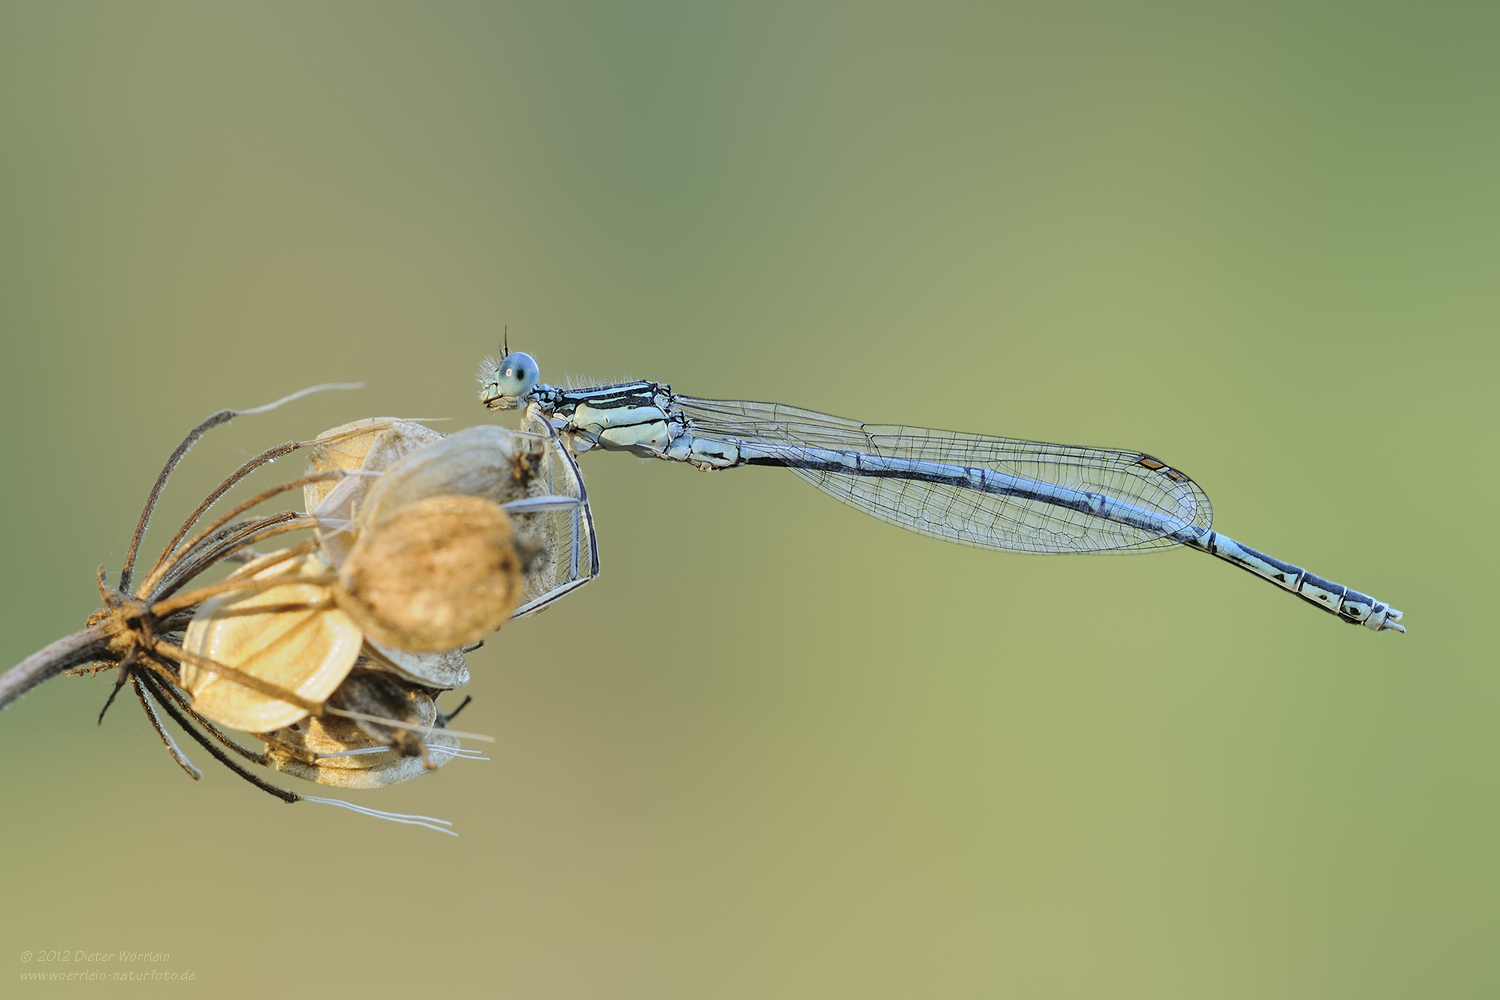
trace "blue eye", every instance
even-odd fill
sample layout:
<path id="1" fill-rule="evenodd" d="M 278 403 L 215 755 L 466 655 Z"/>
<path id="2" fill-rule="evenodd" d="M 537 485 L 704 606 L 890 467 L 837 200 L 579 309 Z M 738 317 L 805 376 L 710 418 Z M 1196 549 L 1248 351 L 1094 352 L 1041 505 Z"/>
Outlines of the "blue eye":
<path id="1" fill-rule="evenodd" d="M 515 352 L 509 354 L 500 361 L 498 368 L 498 376 L 495 384 L 501 394 L 510 397 L 522 397 L 534 389 L 539 379 L 539 368 L 534 359 L 525 353 Z"/>

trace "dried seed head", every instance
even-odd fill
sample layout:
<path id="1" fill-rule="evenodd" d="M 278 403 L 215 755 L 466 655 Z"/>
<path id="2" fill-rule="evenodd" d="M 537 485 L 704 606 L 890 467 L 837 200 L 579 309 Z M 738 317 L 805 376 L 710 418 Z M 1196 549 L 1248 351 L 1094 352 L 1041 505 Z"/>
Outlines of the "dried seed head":
<path id="1" fill-rule="evenodd" d="M 321 433 L 310 448 L 305 474 L 339 470 L 350 472 L 383 472 L 412 452 L 442 439 L 442 434 L 422 424 L 396 418 L 371 418 L 342 425 Z M 305 510 L 322 518 L 343 521 L 349 521 L 376 480 L 371 475 L 349 477 L 337 482 L 317 482 L 304 487 Z M 347 531 L 319 531 L 320 541 L 333 563 L 339 566 L 353 543 L 353 534 Z"/>
<path id="2" fill-rule="evenodd" d="M 309 448 L 306 474 L 338 469 L 345 471 L 381 471 L 393 465 L 407 454 L 443 438 L 442 434 L 422 424 L 407 420 L 386 417 L 366 419 L 345 424 L 320 433 Z M 308 485 L 303 492 L 309 512 L 335 487 L 334 483 L 323 482 Z"/>
<path id="3" fill-rule="evenodd" d="M 229 769 L 284 802 L 311 801 L 450 833 L 446 821 L 374 810 L 333 799 L 302 796 L 259 779 L 224 751 L 327 785 L 371 787 L 404 781 L 459 756 L 479 756 L 457 745 L 459 737 L 489 739 L 446 729 L 448 718 L 433 704 L 437 691 L 469 680 L 461 644 L 499 624 L 517 604 L 522 560 L 502 510 L 491 501 L 462 497 L 425 519 L 402 503 L 384 505 L 390 518 L 360 519 L 364 498 L 388 468 L 443 438 L 417 422 L 377 418 L 336 427 L 309 444 L 289 441 L 252 457 L 204 498 L 171 539 L 133 592 L 128 586 L 142 537 L 163 485 L 193 443 L 214 427 L 246 411 L 221 410 L 195 428 L 172 454 L 147 499 L 116 588 L 109 586 L 102 566 L 96 580 L 105 607 L 90 617 L 86 630 L 53 644 L 0 678 L 0 706 L 68 667 L 92 660 L 121 668 L 116 693 L 129 684 L 174 759 L 193 777 L 201 776 L 163 725 L 164 712 Z M 480 432 L 501 444 L 463 457 L 464 438 L 447 454 L 470 479 L 439 475 L 421 487 L 441 495 L 446 486 L 491 492 L 499 470 L 500 497 L 547 497 L 517 508 L 521 525 L 537 525 L 565 509 L 575 520 L 583 497 L 581 480 L 555 434 L 527 434 L 493 428 Z M 436 617 L 486 619 L 434 642 L 446 650 L 419 653 L 375 643 L 338 605 L 337 593 L 377 621 L 383 611 L 380 565 L 400 563 L 402 544 L 429 557 L 414 576 L 442 577 L 468 604 L 443 594 L 443 581 L 429 588 L 447 605 Z M 217 501 L 254 472 L 304 446 L 312 450 L 308 474 L 250 497 L 188 537 Z M 349 575 L 365 583 L 375 600 L 354 602 L 335 571 L 363 533 L 373 557 L 356 560 Z M 442 554 L 471 559 L 477 542 L 500 552 L 487 586 L 464 587 L 475 566 L 443 562 Z M 248 516 L 253 507 L 302 486 L 309 512 Z M 281 534 L 310 528 L 319 537 L 262 557 L 252 547 Z M 251 563 L 220 583 L 183 588 L 215 565 L 228 560 Z M 268 751 L 251 754 L 219 727 L 261 734 Z M 561 485 L 552 487 L 554 454 L 567 469 Z M 426 625 L 397 620 L 394 638 Z"/>
<path id="4" fill-rule="evenodd" d="M 443 435 L 425 425 L 396 418 L 371 418 L 342 425 L 321 433 L 312 447 L 307 464 L 308 473 L 338 470 L 371 473 L 384 472 L 409 454 L 443 439 Z M 322 528 L 317 532 L 323 549 L 335 566 L 341 566 L 359 534 L 352 519 L 379 478 L 369 475 L 355 475 L 336 483 L 314 483 L 304 489 L 305 509 L 331 525 L 348 525 Z M 440 689 L 451 689 L 468 683 L 470 678 L 465 655 L 460 648 L 430 654 L 402 650 L 376 643 L 367 638 L 364 652 L 375 668 L 388 670 L 410 681 Z"/>
<path id="5" fill-rule="evenodd" d="M 371 527 L 364 527 L 340 570 L 335 596 L 340 607 L 377 643 L 402 650 L 434 653 L 469 645 L 498 628 L 519 605 L 523 592 L 522 561 L 512 534 L 509 519 L 496 503 L 479 496 L 434 496 L 390 510 Z"/>
<path id="6" fill-rule="evenodd" d="M 312 702 L 322 702 L 340 685 L 358 658 L 363 637 L 357 625 L 335 606 L 327 583 L 299 582 L 299 578 L 326 580 L 331 569 L 318 554 L 283 560 L 276 552 L 241 567 L 230 579 L 268 580 L 286 577 L 288 582 L 263 589 L 228 593 L 204 600 L 188 627 L 183 648 L 192 654 L 228 666 Z M 188 661 L 181 664 L 181 685 L 192 697 L 193 710 L 216 723 L 247 732 L 263 732 L 287 726 L 307 716 L 309 711 Z"/>
<path id="7" fill-rule="evenodd" d="M 432 696 L 425 690 L 382 671 L 356 668 L 328 701 L 328 706 L 401 721 L 420 730 L 401 729 L 330 715 L 308 717 L 291 726 L 259 736 L 267 743 L 266 759 L 275 769 L 316 783 L 349 788 L 369 788 L 401 783 L 446 763 L 458 750 L 458 739 L 444 732 Z"/>
<path id="8" fill-rule="evenodd" d="M 491 425 L 470 427 L 416 450 L 388 469 L 368 491 L 355 516 L 360 526 L 374 525 L 390 511 L 429 496 L 448 494 L 478 495 L 499 504 L 550 496 L 581 497 L 582 487 L 556 441 Z M 528 600 L 545 595 L 578 576 L 576 563 L 581 560 L 585 568 L 592 554 L 592 536 L 580 532 L 580 513 L 577 508 L 514 514 L 512 525 L 518 548 L 529 556 L 525 568 L 525 595 Z"/>

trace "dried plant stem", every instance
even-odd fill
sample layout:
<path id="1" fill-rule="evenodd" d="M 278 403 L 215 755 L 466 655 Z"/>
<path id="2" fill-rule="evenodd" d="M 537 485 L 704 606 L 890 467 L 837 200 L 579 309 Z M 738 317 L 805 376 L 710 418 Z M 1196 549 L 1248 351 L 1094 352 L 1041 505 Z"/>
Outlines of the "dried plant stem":
<path id="1" fill-rule="evenodd" d="M 211 722 L 193 710 L 189 701 L 174 684 L 166 683 L 157 680 L 156 685 L 158 690 L 169 696 L 183 712 L 223 745 L 251 762 L 265 767 L 268 762 L 265 754 L 256 754 L 250 751 L 231 738 Z"/>
<path id="2" fill-rule="evenodd" d="M 268 783 L 238 764 L 188 722 L 164 693 L 154 678 L 146 674 L 146 685 L 156 697 L 162 707 L 178 724 L 186 734 L 211 754 L 214 758 L 244 779 L 266 792 L 289 803 L 300 801 L 302 797 L 293 792 Z"/>
<path id="3" fill-rule="evenodd" d="M 276 577 L 252 579 L 230 579 L 217 584 L 207 585 L 159 602 L 151 606 L 151 613 L 159 617 L 165 617 L 174 612 L 192 607 L 211 597 L 226 593 L 240 592 L 247 594 L 291 584 L 306 584 L 328 586 L 339 581 L 336 574 L 304 575 L 288 573 Z"/>
<path id="4" fill-rule="evenodd" d="M 172 556 L 179 544 L 194 524 L 227 492 L 256 469 L 301 447 L 301 442 L 289 441 L 264 452 L 244 464 L 204 499 L 168 542 L 153 565 L 147 582 L 147 586 L 165 561 Z"/>
<path id="5" fill-rule="evenodd" d="M 146 686 L 148 682 L 139 675 L 132 675 L 131 680 L 135 691 L 150 721 L 174 760 L 195 780 L 201 780 L 203 774 L 185 755 L 162 723 Z"/>
<path id="6" fill-rule="evenodd" d="M 225 409 L 212 415 L 193 429 L 172 453 L 151 489 L 129 546 L 122 568 L 119 584 L 120 591 L 128 592 L 134 568 L 136 556 L 161 493 L 171 474 L 193 446 L 208 430 L 227 422 L 235 417 L 235 411 Z"/>
<path id="7" fill-rule="evenodd" d="M 0 710 L 37 685 L 73 667 L 102 657 L 108 649 L 111 635 L 100 623 L 54 642 L 28 657 L 15 667 L 0 676 Z"/>
<path id="8" fill-rule="evenodd" d="M 211 492 L 185 521 L 163 549 L 151 570 L 152 580 L 163 571 L 163 564 L 176 553 L 177 547 L 191 527 L 225 494 L 253 471 L 299 449 L 317 445 L 326 446 L 367 431 L 364 427 L 360 429 L 320 438 L 313 441 L 289 441 L 269 449 L 249 460 Z M 318 387 L 307 391 L 315 391 L 334 386 Z M 241 415 L 250 411 L 240 411 Z"/>
<path id="9" fill-rule="evenodd" d="M 194 551 L 192 561 L 181 561 L 176 563 L 153 593 L 152 600 L 164 599 L 177 591 L 183 585 L 239 549 L 288 532 L 304 530 L 316 526 L 318 520 L 293 511 L 285 511 L 277 514 L 248 520 L 228 527 L 222 536 L 212 540 L 212 546 Z"/>
<path id="10" fill-rule="evenodd" d="M 133 536 L 123 564 L 119 585 L 121 592 L 128 592 L 138 551 L 161 493 L 172 473 L 188 452 L 207 431 L 228 422 L 237 416 L 263 413 L 310 394 L 331 389 L 354 389 L 363 387 L 363 383 L 328 383 L 304 389 L 268 404 L 243 410 L 225 409 L 212 415 L 192 430 L 173 452 L 153 485 Z"/>
<path id="11" fill-rule="evenodd" d="M 201 670 L 211 672 L 278 700 L 283 701 L 313 713 L 321 712 L 323 704 L 272 684 L 245 672 L 158 639 L 153 642 L 153 651 L 162 656 L 176 661 L 189 663 Z"/>
<path id="12" fill-rule="evenodd" d="M 179 551 L 160 562 L 143 583 L 137 595 L 142 600 L 148 597 L 164 575 L 199 545 L 235 518 L 261 503 L 274 497 L 311 483 L 343 478 L 344 474 L 340 469 L 297 478 L 264 491 L 238 505 L 205 528 Z"/>
<path id="13" fill-rule="evenodd" d="M 139 656 L 139 650 L 133 647 L 119 663 L 118 676 L 117 680 L 98 716 L 97 724 L 101 726 L 105 715 L 126 682 L 131 676 L 131 668 Z"/>

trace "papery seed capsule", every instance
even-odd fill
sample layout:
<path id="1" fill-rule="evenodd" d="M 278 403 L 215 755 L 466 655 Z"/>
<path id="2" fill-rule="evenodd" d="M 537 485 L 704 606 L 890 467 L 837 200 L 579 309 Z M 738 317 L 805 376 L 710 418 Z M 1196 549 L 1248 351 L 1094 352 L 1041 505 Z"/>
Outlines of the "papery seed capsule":
<path id="1" fill-rule="evenodd" d="M 391 727 L 329 714 L 308 717 L 291 726 L 258 736 L 267 743 L 266 760 L 279 771 L 320 784 L 350 788 L 373 788 L 403 782 L 444 764 L 459 752 L 457 739 L 440 729 L 442 718 L 429 691 L 381 671 L 356 668 L 326 703 L 331 708 L 350 710 L 401 722 L 416 729 Z"/>
<path id="2" fill-rule="evenodd" d="M 368 491 L 355 516 L 361 529 L 376 523 L 390 511 L 426 497 L 447 494 L 476 495 L 500 504 L 551 496 L 581 497 L 582 486 L 560 452 L 559 444 L 533 434 L 521 434 L 499 426 L 484 425 L 468 428 L 416 450 L 388 469 Z M 513 514 L 511 523 L 518 548 L 528 557 L 525 569 L 525 596 L 537 599 L 578 578 L 593 560 L 592 538 L 576 508 Z"/>
<path id="3" fill-rule="evenodd" d="M 464 649 L 458 648 L 437 652 L 414 652 L 376 643 L 367 635 L 363 653 L 372 668 L 386 670 L 408 681 L 438 690 L 451 690 L 468 684 L 471 678 Z"/>
<path id="4" fill-rule="evenodd" d="M 396 418 L 372 418 L 342 425 L 321 433 L 309 450 L 305 474 L 339 470 L 350 472 L 383 472 L 409 454 L 442 439 L 442 434 L 422 424 Z M 304 486 L 305 511 L 332 522 L 349 521 L 374 483 L 375 477 L 357 474 L 336 482 L 316 482 Z M 351 531 L 319 530 L 319 540 L 335 566 L 340 565 L 355 540 Z"/>
<path id="5" fill-rule="evenodd" d="M 523 593 L 522 560 L 515 544 L 508 516 L 494 502 L 477 496 L 435 496 L 389 511 L 372 526 L 364 527 L 340 570 L 335 599 L 371 640 L 386 646 L 417 652 L 439 652 L 469 645 L 498 628 L 518 606 Z"/>
<path id="6" fill-rule="evenodd" d="M 363 638 L 358 626 L 334 604 L 330 586 L 321 583 L 299 582 L 299 578 L 325 578 L 331 569 L 318 554 L 286 559 L 274 552 L 241 568 L 229 578 L 262 581 L 286 576 L 288 582 L 263 589 L 223 594 L 205 600 L 189 625 L 183 645 L 188 652 L 238 670 L 309 701 L 322 702 L 340 685 L 358 658 Z M 287 726 L 308 715 L 307 709 L 281 700 L 186 660 L 181 665 L 181 685 L 192 697 L 193 710 L 214 722 L 247 732 L 262 732 Z"/>
<path id="7" fill-rule="evenodd" d="M 356 515 L 361 528 L 374 525 L 394 511 L 416 501 L 439 495 L 465 495 L 482 497 L 498 504 L 530 496 L 529 452 L 540 448 L 536 443 L 500 426 L 483 425 L 468 428 L 416 450 L 388 469 L 370 489 Z"/>

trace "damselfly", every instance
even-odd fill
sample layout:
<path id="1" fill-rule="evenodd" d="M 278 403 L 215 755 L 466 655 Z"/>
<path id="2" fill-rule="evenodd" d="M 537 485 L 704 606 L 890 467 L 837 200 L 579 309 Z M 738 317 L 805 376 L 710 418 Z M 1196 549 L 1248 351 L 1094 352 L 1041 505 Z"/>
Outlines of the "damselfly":
<path id="1" fill-rule="evenodd" d="M 539 367 L 529 355 L 517 352 L 480 364 L 480 399 L 489 409 L 525 408 L 527 424 L 559 437 L 572 455 L 599 448 L 688 463 L 706 471 L 754 465 L 786 467 L 824 492 L 887 522 L 931 537 L 982 548 L 1033 553 L 1139 552 L 1181 545 L 1214 555 L 1281 587 L 1342 620 L 1376 630 L 1404 630 L 1401 612 L 1382 602 L 1243 545 L 1211 529 L 1212 509 L 1206 493 L 1184 473 L 1140 451 L 1061 445 L 899 425 L 869 424 L 777 403 L 701 399 L 674 394 L 669 385 L 646 381 L 568 389 L 539 384 Z"/>

